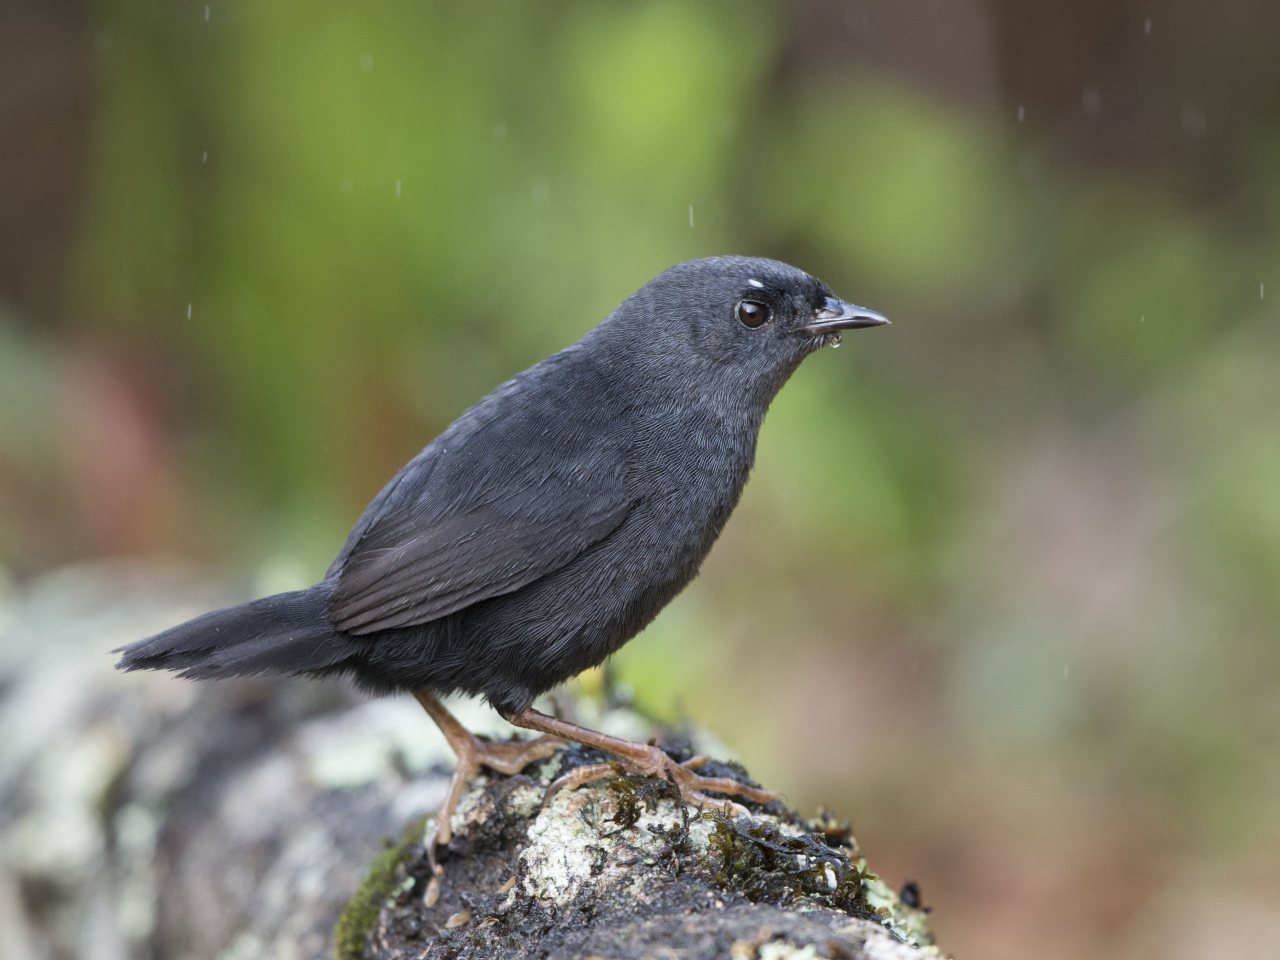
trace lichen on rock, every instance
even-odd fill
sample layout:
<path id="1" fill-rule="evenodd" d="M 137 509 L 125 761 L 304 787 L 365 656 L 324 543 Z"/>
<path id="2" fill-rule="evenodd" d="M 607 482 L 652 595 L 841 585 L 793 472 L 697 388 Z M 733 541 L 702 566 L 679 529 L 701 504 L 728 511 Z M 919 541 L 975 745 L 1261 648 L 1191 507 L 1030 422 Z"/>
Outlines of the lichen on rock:
<path id="1" fill-rule="evenodd" d="M 362 955 L 369 960 L 410 958 L 647 957 L 668 950 L 691 958 L 913 958 L 937 956 L 920 911 L 907 907 L 868 869 L 849 832 L 829 817 L 806 820 L 776 801 L 765 808 L 752 805 L 749 816 L 726 809 L 696 809 L 684 803 L 673 786 L 661 780 L 618 774 L 539 802 L 546 785 L 562 770 L 601 758 L 575 746 L 515 777 L 480 776 L 465 796 L 454 819 L 455 837 L 438 855 L 445 873 L 434 886 L 421 847 L 409 850 L 399 893 L 385 900 Z M 716 774 L 746 777 L 740 767 L 722 764 Z"/>

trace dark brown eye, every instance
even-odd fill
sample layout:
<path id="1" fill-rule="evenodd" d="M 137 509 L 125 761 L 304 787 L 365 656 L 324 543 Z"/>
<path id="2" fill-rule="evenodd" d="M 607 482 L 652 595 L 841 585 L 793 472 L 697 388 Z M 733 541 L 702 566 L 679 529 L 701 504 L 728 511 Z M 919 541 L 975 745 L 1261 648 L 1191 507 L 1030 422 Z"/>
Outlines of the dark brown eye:
<path id="1" fill-rule="evenodd" d="M 760 302 L 749 300 L 741 300 L 737 307 L 737 316 L 741 323 L 750 328 L 757 328 L 769 320 L 770 314 L 768 306 Z"/>

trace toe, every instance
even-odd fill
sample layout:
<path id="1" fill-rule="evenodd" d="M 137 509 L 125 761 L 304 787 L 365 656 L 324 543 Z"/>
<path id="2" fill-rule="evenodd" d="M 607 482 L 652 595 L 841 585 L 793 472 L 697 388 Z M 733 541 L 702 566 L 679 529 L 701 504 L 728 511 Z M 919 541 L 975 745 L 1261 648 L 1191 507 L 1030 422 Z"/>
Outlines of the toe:
<path id="1" fill-rule="evenodd" d="M 710 791 L 730 796 L 740 796 L 762 805 L 781 797 L 780 794 L 751 787 L 729 778 L 717 777 L 706 777 L 693 774 L 688 774 L 690 786 L 699 791 Z"/>
<path id="2" fill-rule="evenodd" d="M 595 764 L 574 769 L 558 778 L 547 787 L 539 807 L 540 810 L 545 807 L 555 793 L 563 789 L 575 789 L 582 785 L 615 773 L 613 766 L 609 764 Z"/>

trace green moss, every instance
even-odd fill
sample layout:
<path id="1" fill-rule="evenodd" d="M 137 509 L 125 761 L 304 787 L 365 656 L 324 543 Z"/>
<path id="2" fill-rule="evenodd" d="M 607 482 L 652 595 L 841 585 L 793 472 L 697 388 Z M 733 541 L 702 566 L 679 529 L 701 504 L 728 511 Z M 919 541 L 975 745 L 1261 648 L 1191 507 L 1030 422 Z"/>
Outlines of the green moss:
<path id="1" fill-rule="evenodd" d="M 794 836 L 783 832 L 777 823 L 767 820 L 733 819 L 712 808 L 701 815 L 713 824 L 709 852 L 704 863 L 713 884 L 739 891 L 753 901 L 786 906 L 803 897 L 811 898 L 856 917 L 880 920 L 880 916 L 868 905 L 863 888 L 864 869 L 838 848 L 830 845 L 826 829 Z"/>
<path id="2" fill-rule="evenodd" d="M 636 824 L 644 812 L 656 812 L 660 799 L 671 799 L 681 808 L 685 806 L 682 796 L 674 783 L 662 778 L 624 772 L 621 764 L 611 764 L 616 774 L 607 781 L 606 786 L 614 793 L 617 805 L 616 813 L 607 821 L 617 824 L 620 829 L 628 829 Z"/>
<path id="3" fill-rule="evenodd" d="M 690 821 L 689 808 L 674 780 L 622 772 L 621 765 L 614 765 L 615 774 L 607 784 L 616 797 L 617 811 L 608 821 L 618 824 L 620 831 L 635 826 L 644 812 L 657 813 L 659 803 L 663 798 L 673 801 L 681 822 L 666 826 L 651 824 L 647 828 L 650 833 L 664 841 L 664 846 L 654 859 L 657 863 L 666 865 L 677 874 L 681 871 L 682 860 L 690 851 L 689 825 Z"/>
<path id="4" fill-rule="evenodd" d="M 825 844 L 843 850 L 861 875 L 862 896 L 865 907 L 874 913 L 882 924 L 899 939 L 916 946 L 931 946 L 934 942 L 927 925 L 928 909 L 909 905 L 877 875 L 869 871 L 866 860 L 857 844 L 848 821 L 838 821 L 827 811 L 820 809 L 819 816 L 806 822 L 807 828 L 822 836 Z"/>
<path id="5" fill-rule="evenodd" d="M 425 822 L 425 818 L 420 818 L 408 827 L 399 843 L 391 846 L 372 862 L 367 876 L 345 907 L 335 927 L 335 960 L 359 960 L 363 956 L 368 935 L 385 903 L 397 890 L 405 879 L 403 866 L 412 854 L 412 849 L 421 842 Z"/>

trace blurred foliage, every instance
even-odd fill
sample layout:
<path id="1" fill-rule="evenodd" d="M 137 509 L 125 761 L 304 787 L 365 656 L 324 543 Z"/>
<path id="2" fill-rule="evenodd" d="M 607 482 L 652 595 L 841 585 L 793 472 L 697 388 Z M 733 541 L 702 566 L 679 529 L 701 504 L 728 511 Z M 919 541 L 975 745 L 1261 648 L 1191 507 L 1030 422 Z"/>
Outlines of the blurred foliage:
<path id="1" fill-rule="evenodd" d="M 763 2 L 340 3 L 335 0 L 229 0 L 167 4 L 101 0 L 94 7 L 96 85 L 91 147 L 60 314 L 42 326 L 0 313 L 0 551 L 19 574 L 80 557 L 161 551 L 256 570 L 258 587 L 276 589 L 320 575 L 368 498 L 423 444 L 500 381 L 574 340 L 650 277 L 681 259 L 726 252 L 776 256 L 818 273 L 839 293 L 891 315 L 894 325 L 811 359 L 778 398 L 762 432 L 756 475 L 701 579 L 616 661 L 649 710 L 704 719 L 743 752 L 757 774 L 808 801 L 848 793 L 874 818 L 906 790 L 940 798 L 971 766 L 1012 787 L 999 796 L 1121 796 L 1144 825 L 1171 817 L 1179 834 L 1236 851 L 1280 831 L 1266 797 L 1280 787 L 1280 643 L 1280 352 L 1274 304 L 1280 293 L 1280 113 L 1243 92 L 1267 87 L 1267 45 L 1225 43 L 1229 22 L 1194 59 L 1195 97 L 1219 96 L 1217 114 L 1191 99 L 1134 134 L 1106 123 L 1111 102 L 1087 86 L 1066 121 L 995 98 L 976 106 L 870 61 L 834 58 L 821 28 L 796 26 L 793 5 Z M 1142 90 L 1189 89 L 1180 48 L 1200 29 L 1194 18 L 1157 27 L 1166 52 L 1132 57 Z M 1152 169 L 1114 159 L 1146 135 L 1170 146 Z M 1105 162 L 1083 163 L 1081 141 L 1119 142 Z M 795 734 L 823 728 L 821 750 Z M 1128 23 L 1135 45 L 1153 33 Z"/>
<path id="2" fill-rule="evenodd" d="M 884 283 L 946 297 L 982 284 L 1014 239 L 1006 151 L 977 124 L 873 75 L 852 84 L 840 78 L 818 78 L 797 94 L 787 135 L 776 139 L 780 154 L 766 181 L 767 194 L 777 206 L 782 235 L 795 233 L 840 263 L 851 264 Z"/>

